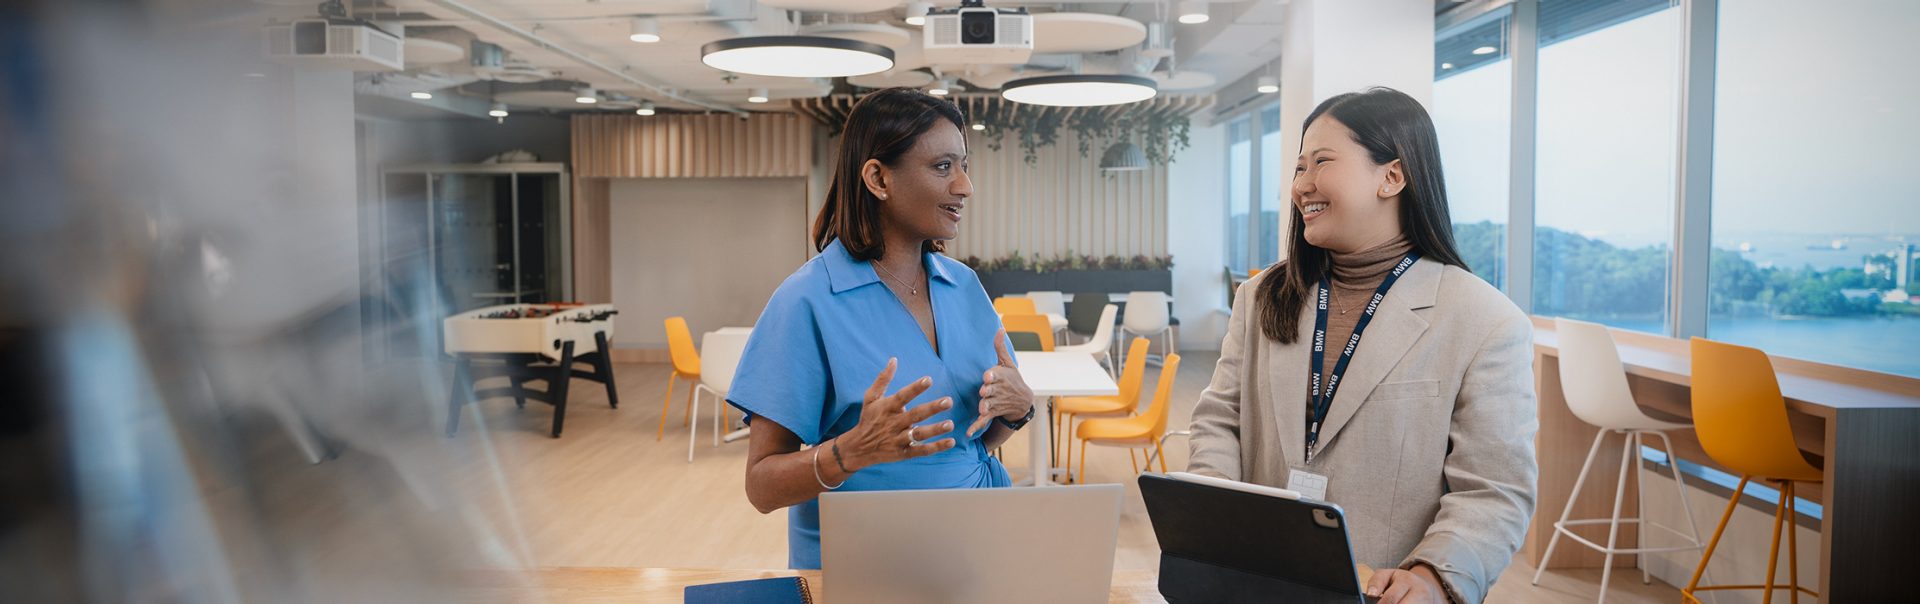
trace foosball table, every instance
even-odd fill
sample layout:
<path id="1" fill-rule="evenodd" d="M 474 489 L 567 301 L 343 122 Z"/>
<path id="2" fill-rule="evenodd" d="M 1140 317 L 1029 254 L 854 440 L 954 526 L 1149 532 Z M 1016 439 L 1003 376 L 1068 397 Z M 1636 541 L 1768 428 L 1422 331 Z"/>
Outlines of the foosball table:
<path id="1" fill-rule="evenodd" d="M 454 358 L 453 393 L 450 398 L 447 431 L 449 437 L 457 432 L 461 410 L 467 402 L 510 395 L 521 408 L 529 398 L 554 406 L 551 435 L 556 438 L 562 433 L 570 380 L 584 379 L 605 384 L 609 405 L 617 409 L 618 401 L 610 354 L 616 311 L 610 304 L 507 304 L 471 310 L 444 319 L 443 344 L 446 354 Z M 477 390 L 479 380 L 506 376 L 509 386 Z M 545 390 L 527 389 L 529 382 L 544 382 Z M 590 364 L 591 370 L 575 369 L 575 364 Z"/>

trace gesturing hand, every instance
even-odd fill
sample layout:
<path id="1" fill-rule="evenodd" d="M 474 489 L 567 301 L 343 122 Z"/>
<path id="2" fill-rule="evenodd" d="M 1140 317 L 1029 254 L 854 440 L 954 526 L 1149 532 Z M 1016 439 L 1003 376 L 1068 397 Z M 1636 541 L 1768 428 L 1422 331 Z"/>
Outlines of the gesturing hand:
<path id="1" fill-rule="evenodd" d="M 1006 346 L 1006 329 L 1001 329 L 995 334 L 994 343 L 999 363 L 985 372 L 980 393 L 979 416 L 968 429 L 967 434 L 970 438 L 988 426 L 991 420 L 997 416 L 1013 422 L 1026 417 L 1033 407 L 1033 395 L 1016 366 L 1013 358 Z"/>
<path id="2" fill-rule="evenodd" d="M 932 437 L 950 433 L 954 428 L 951 420 L 925 426 L 914 425 L 952 407 L 951 398 L 942 398 L 906 411 L 906 404 L 925 391 L 932 385 L 931 378 L 923 377 L 890 395 L 884 393 L 896 370 L 897 359 L 890 359 L 887 365 L 864 395 L 860 421 L 855 427 L 838 438 L 841 453 L 849 470 L 856 471 L 869 466 L 933 454 L 953 447 L 956 441 L 950 437 L 931 442 L 924 442 Z"/>

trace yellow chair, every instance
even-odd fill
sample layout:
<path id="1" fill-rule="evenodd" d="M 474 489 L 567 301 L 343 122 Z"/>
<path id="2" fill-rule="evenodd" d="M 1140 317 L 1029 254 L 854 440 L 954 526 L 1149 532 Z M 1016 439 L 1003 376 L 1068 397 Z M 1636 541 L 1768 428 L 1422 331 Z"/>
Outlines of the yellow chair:
<path id="1" fill-rule="evenodd" d="M 1261 272 L 1262 268 L 1249 268 L 1247 278 L 1251 279 L 1257 276 Z"/>
<path id="2" fill-rule="evenodd" d="M 1809 463 L 1795 443 L 1776 375 L 1767 354 L 1759 350 L 1695 337 L 1691 339 L 1691 405 L 1695 431 L 1705 452 L 1716 462 L 1742 477 L 1683 595 L 1683 600 L 1698 604 L 1697 591 L 1740 589 L 1763 589 L 1768 603 L 1775 589 L 1789 589 L 1795 603 L 1800 592 L 1817 597 L 1817 592 L 1799 586 L 1797 572 L 1797 541 L 1794 528 L 1796 482 L 1823 482 L 1823 470 Z M 1756 479 L 1780 483 L 1765 585 L 1697 586 L 1749 480 Z M 1782 526 L 1788 532 L 1789 585 L 1783 586 L 1774 583 Z"/>
<path id="3" fill-rule="evenodd" d="M 1009 333 L 1018 332 L 1032 333 L 1039 339 L 1042 351 L 1052 352 L 1055 348 L 1054 333 L 1047 317 L 1039 314 L 1028 313 L 1024 314 L 1006 314 L 1001 317 L 1004 327 Z"/>
<path id="4" fill-rule="evenodd" d="M 1085 480 L 1086 446 L 1090 443 L 1111 446 L 1127 447 L 1136 475 L 1142 470 L 1134 458 L 1134 448 L 1151 448 L 1153 452 L 1147 470 L 1151 470 L 1151 459 L 1158 457 L 1162 473 L 1166 471 L 1165 457 L 1160 448 L 1160 441 L 1166 430 L 1171 400 L 1171 389 L 1175 381 L 1180 359 L 1178 353 L 1170 353 L 1164 360 L 1151 406 L 1146 412 L 1124 418 L 1102 419 L 1090 419 L 1080 424 L 1076 433 L 1081 449 L 1078 475 Z"/>
<path id="5" fill-rule="evenodd" d="M 689 384 L 688 401 L 684 415 L 683 423 L 690 423 L 691 419 L 692 400 L 700 377 L 701 368 L 699 355 L 695 348 L 690 332 L 683 317 L 676 316 L 667 318 L 664 323 L 667 335 L 672 371 L 670 375 L 665 396 L 657 441 L 663 438 L 666 419 L 669 410 L 676 378 L 687 379 Z M 723 404 L 723 425 L 727 423 Z"/>
<path id="6" fill-rule="evenodd" d="M 1060 427 L 1059 435 L 1072 435 L 1072 421 L 1078 417 L 1101 418 L 1114 418 L 1125 417 L 1132 414 L 1137 405 L 1142 386 L 1150 341 L 1144 338 L 1134 338 L 1130 344 L 1118 385 L 1118 394 L 1111 396 L 1071 396 L 1057 398 L 1054 404 L 1054 426 Z M 1067 442 L 1063 467 L 1071 467 L 1072 446 L 1065 437 L 1056 438 L 1055 446 Z M 1056 458 L 1061 455 L 1056 450 Z"/>
<path id="7" fill-rule="evenodd" d="M 1004 296 L 993 300 L 994 308 L 998 314 L 1003 315 L 1038 314 L 1037 308 L 1032 299 L 1024 297 Z"/>

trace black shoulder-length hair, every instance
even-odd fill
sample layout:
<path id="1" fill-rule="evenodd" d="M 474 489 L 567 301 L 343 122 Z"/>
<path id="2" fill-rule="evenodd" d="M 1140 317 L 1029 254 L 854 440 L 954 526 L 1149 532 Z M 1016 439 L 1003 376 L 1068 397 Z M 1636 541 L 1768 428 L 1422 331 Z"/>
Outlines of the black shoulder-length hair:
<path id="1" fill-rule="evenodd" d="M 966 120 L 955 104 L 913 88 L 890 88 L 868 94 L 855 105 L 848 115 L 836 155 L 826 199 L 814 222 L 812 234 L 816 250 L 820 251 L 837 238 L 854 259 L 869 261 L 880 258 L 885 252 L 881 213 L 882 202 L 866 187 L 861 175 L 862 166 L 871 158 L 891 167 L 934 125 L 944 120 L 965 132 Z M 933 240 L 923 246 L 925 251 L 944 251 L 944 242 Z"/>
<path id="2" fill-rule="evenodd" d="M 1368 151 L 1371 160 L 1379 166 L 1400 159 L 1408 186 L 1401 192 L 1400 216 L 1405 236 L 1423 258 L 1467 269 L 1455 245 L 1435 128 L 1427 111 L 1414 99 L 1392 88 L 1376 87 L 1361 92 L 1341 94 L 1323 101 L 1306 119 L 1302 131 L 1323 115 L 1338 121 L 1352 131 L 1354 140 Z M 1331 252 L 1306 242 L 1300 208 L 1289 202 L 1292 218 L 1288 246 L 1288 259 L 1261 281 L 1255 299 L 1263 304 L 1258 317 L 1265 337 L 1289 345 L 1298 338 L 1301 310 L 1320 281 L 1331 269 Z"/>

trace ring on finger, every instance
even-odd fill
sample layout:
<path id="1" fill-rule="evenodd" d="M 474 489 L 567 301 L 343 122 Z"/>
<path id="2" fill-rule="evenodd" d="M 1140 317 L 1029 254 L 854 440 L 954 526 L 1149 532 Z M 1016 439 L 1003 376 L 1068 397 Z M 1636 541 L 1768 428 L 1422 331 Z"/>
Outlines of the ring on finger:
<path id="1" fill-rule="evenodd" d="M 917 430 L 917 426 L 911 427 L 907 430 L 907 434 L 909 441 L 908 447 L 917 447 L 923 444 L 915 435 L 915 431 Z"/>

